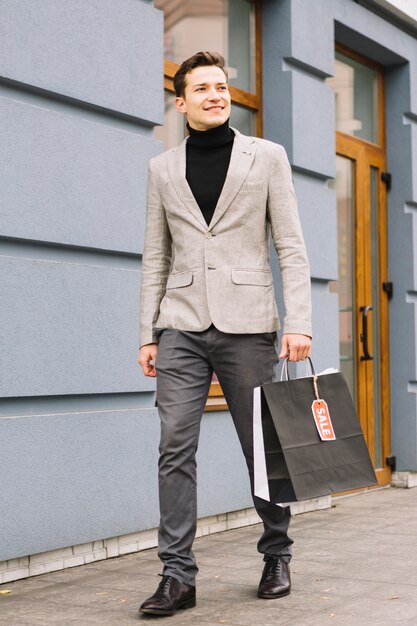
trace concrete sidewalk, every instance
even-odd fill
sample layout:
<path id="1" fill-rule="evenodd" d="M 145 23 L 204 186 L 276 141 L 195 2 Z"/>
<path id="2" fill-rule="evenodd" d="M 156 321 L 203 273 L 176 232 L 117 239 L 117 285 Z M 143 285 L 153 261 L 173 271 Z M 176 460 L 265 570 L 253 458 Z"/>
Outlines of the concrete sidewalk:
<path id="1" fill-rule="evenodd" d="M 297 516 L 292 520 L 291 533 L 295 541 L 292 569 L 293 590 L 290 596 L 276 600 L 261 600 L 256 598 L 256 590 L 263 564 L 255 546 L 261 529 L 259 525 L 203 537 L 195 541 L 195 550 L 200 569 L 197 591 L 198 598 L 197 607 L 165 618 L 138 617 L 137 609 L 140 602 L 153 592 L 160 580 L 156 575 L 160 568 L 155 549 L 22 580 L 0 586 L 0 592 L 11 589 L 11 593 L 0 594 L 0 624 L 10 626 L 75 625 L 126 626 L 138 623 L 195 626 L 213 626 L 221 624 L 232 626 L 322 626 L 328 624 L 342 626 L 417 626 L 417 489 L 406 490 L 390 488 L 336 500 L 333 508 Z"/>

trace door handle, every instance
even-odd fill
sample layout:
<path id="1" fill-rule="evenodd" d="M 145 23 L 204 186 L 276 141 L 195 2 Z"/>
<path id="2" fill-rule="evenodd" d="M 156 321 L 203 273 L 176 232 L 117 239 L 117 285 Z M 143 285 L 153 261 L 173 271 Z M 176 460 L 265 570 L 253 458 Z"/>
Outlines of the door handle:
<path id="1" fill-rule="evenodd" d="M 359 358 L 363 361 L 373 360 L 374 357 L 369 353 L 368 342 L 368 313 L 374 308 L 370 305 L 365 306 L 361 306 L 360 311 L 362 314 L 362 333 L 360 337 L 363 347 L 363 355 Z"/>

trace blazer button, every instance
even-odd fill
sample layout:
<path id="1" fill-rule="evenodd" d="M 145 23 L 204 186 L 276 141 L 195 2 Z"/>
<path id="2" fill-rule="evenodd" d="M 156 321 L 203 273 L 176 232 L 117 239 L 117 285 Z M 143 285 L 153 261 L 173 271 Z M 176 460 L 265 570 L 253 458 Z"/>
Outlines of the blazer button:
<path id="1" fill-rule="evenodd" d="M 212 234 L 209 230 L 207 233 L 206 231 L 206 238 L 208 239 L 212 238 Z"/>

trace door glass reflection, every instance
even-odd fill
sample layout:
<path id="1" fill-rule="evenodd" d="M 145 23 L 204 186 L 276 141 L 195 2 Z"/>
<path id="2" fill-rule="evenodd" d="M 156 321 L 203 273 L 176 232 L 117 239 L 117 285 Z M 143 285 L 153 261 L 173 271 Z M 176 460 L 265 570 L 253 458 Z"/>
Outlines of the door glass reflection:
<path id="1" fill-rule="evenodd" d="M 337 155 L 336 160 L 336 177 L 334 183 L 334 187 L 336 191 L 337 203 L 338 258 L 338 280 L 330 282 L 330 290 L 338 295 L 339 305 L 339 332 L 340 370 L 344 375 L 355 404 L 357 399 L 356 388 L 356 361 L 354 301 L 355 303 L 354 280 L 354 257 L 355 253 L 354 230 L 355 199 L 354 178 L 354 163 L 349 159 Z"/>
<path id="2" fill-rule="evenodd" d="M 336 121 L 336 130 L 373 142 L 378 144 L 378 94 L 377 71 L 339 52 L 336 51 L 334 75 L 325 82 L 335 91 Z"/>

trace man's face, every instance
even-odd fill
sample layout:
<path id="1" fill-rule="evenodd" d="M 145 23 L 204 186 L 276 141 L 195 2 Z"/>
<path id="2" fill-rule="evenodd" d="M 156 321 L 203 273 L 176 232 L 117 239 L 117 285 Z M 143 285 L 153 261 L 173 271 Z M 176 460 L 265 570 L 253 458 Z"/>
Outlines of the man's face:
<path id="1" fill-rule="evenodd" d="M 214 66 L 201 66 L 194 69 L 186 75 L 184 97 L 176 97 L 176 106 L 179 111 L 186 114 L 189 125 L 196 130 L 208 130 L 222 124 L 229 118 L 230 114 L 231 99 L 225 75 L 221 68 Z"/>

